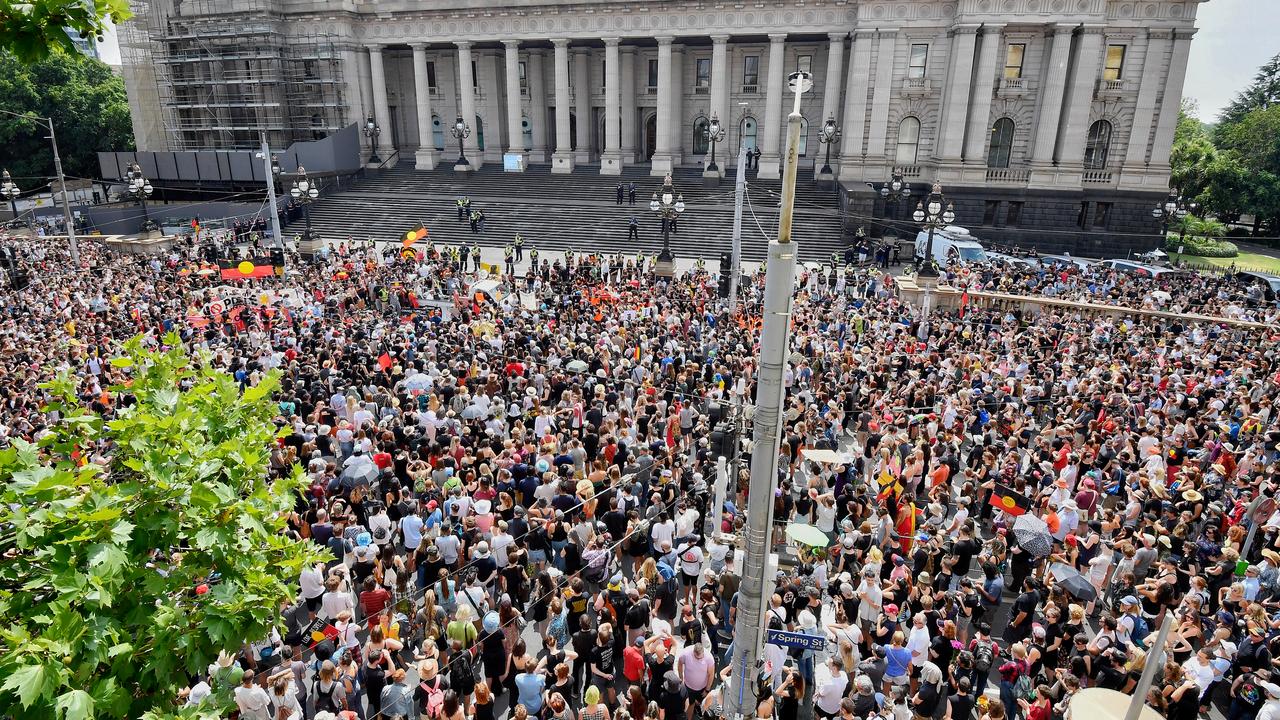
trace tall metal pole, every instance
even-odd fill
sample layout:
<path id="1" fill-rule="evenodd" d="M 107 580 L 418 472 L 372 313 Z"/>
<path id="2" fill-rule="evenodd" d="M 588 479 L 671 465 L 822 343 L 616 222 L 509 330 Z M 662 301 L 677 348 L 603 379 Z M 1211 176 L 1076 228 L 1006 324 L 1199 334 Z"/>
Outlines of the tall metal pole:
<path id="1" fill-rule="evenodd" d="M 1132 694 L 1132 698 L 1124 720 L 1138 720 L 1146 703 L 1146 696 L 1153 682 L 1157 669 L 1163 669 L 1165 644 L 1166 640 L 1174 621 L 1172 612 L 1164 612 L 1164 618 L 1156 637 L 1147 654 L 1143 671 L 1139 681 Z"/>
<path id="2" fill-rule="evenodd" d="M 791 75 L 791 86 L 795 93 L 793 109 L 788 119 L 787 152 L 778 240 L 770 243 L 766 271 L 765 296 L 758 367 L 752 460 L 747 520 L 742 541 L 744 554 L 730 667 L 732 672 L 727 700 L 727 718 L 754 718 L 757 707 L 754 683 L 764 632 L 762 623 L 767 572 L 774 491 L 777 481 L 777 464 L 784 393 L 783 382 L 789 343 L 788 337 L 795 275 L 796 249 L 791 239 L 801 122 L 800 97 L 813 84 L 808 73 L 798 72 Z"/>
<path id="3" fill-rule="evenodd" d="M 70 206 L 70 200 L 68 196 L 52 119 L 45 118 L 50 134 L 49 139 L 51 140 L 55 169 L 63 199 L 63 212 L 68 240 L 68 246 L 71 262 L 78 267 L 80 262 L 78 247 Z"/>
<path id="4" fill-rule="evenodd" d="M 739 282 L 741 271 L 741 239 L 744 199 L 746 183 L 745 171 L 749 149 L 743 142 L 739 153 L 735 186 L 735 211 L 732 229 L 732 253 L 729 305 L 730 314 L 736 312 L 738 301 Z"/>
<path id="5" fill-rule="evenodd" d="M 269 206 L 271 227 L 275 238 L 275 246 L 283 250 L 285 246 L 279 217 L 275 187 L 275 175 L 272 168 L 271 155 L 265 131 L 260 131 L 261 154 L 264 166 L 267 188 L 267 194 Z"/>

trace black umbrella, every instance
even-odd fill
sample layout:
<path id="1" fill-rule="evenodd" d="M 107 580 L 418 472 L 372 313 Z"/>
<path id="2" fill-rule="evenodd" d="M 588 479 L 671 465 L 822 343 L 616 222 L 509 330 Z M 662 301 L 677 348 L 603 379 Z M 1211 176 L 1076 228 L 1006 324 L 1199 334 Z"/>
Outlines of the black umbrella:
<path id="1" fill-rule="evenodd" d="M 1072 596 L 1085 602 L 1091 602 L 1097 598 L 1097 589 L 1073 567 L 1064 563 L 1052 563 L 1049 568 L 1049 573 L 1054 579 L 1056 584 L 1061 587 Z"/>

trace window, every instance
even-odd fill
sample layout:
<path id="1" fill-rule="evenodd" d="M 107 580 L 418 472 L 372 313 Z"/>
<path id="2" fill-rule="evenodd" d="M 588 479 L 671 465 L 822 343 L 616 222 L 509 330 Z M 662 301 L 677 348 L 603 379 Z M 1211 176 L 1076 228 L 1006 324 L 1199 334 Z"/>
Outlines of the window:
<path id="1" fill-rule="evenodd" d="M 1097 202 L 1095 208 L 1095 212 L 1092 224 L 1093 228 L 1107 228 L 1109 223 L 1109 217 L 1112 207 L 1112 203 L 1108 202 Z"/>
<path id="2" fill-rule="evenodd" d="M 1099 120 L 1091 125 L 1088 134 L 1084 158 L 1084 168 L 1088 170 L 1099 170 L 1106 168 L 1112 132 L 1112 124 L 1105 120 Z"/>
<path id="3" fill-rule="evenodd" d="M 444 132 L 440 116 L 432 114 L 432 140 L 434 147 L 438 150 L 444 150 Z"/>
<path id="4" fill-rule="evenodd" d="M 1106 51 L 1106 55 L 1103 76 L 1103 80 L 1121 80 L 1126 50 L 1126 46 L 1122 45 L 1108 45 Z"/>
<path id="5" fill-rule="evenodd" d="M 990 226 L 994 225 L 999 210 L 1000 202 L 987 200 L 984 204 L 984 214 L 982 224 L 986 226 Z"/>
<path id="6" fill-rule="evenodd" d="M 1010 201 L 1008 205 L 1006 216 L 1006 224 L 1011 227 L 1016 227 L 1019 221 L 1023 203 L 1022 201 Z"/>
<path id="7" fill-rule="evenodd" d="M 1003 77 L 1009 79 L 1018 79 L 1022 77 L 1024 57 L 1025 53 L 1026 45 L 1021 43 L 1007 45 L 1006 58 Z"/>
<path id="8" fill-rule="evenodd" d="M 518 61 L 518 73 L 520 92 L 521 95 L 528 95 L 528 88 L 527 67 L 525 61 Z"/>
<path id="9" fill-rule="evenodd" d="M 651 95 L 655 93 L 658 85 L 658 60 L 654 59 L 649 59 L 647 77 L 648 77 L 647 86 L 650 90 Z"/>
<path id="10" fill-rule="evenodd" d="M 897 140 L 896 163 L 900 165 L 912 165 L 916 164 L 920 133 L 920 122 L 915 116 L 908 116 L 900 122 Z"/>
<path id="11" fill-rule="evenodd" d="M 1077 226 L 1082 229 L 1086 228 L 1086 224 L 1088 213 L 1090 203 L 1086 201 L 1081 203 L 1078 214 L 1077 222 Z"/>
<path id="12" fill-rule="evenodd" d="M 522 116 L 521 122 L 523 143 L 525 150 L 531 150 L 533 146 L 533 136 L 532 125 L 528 117 Z"/>
<path id="13" fill-rule="evenodd" d="M 799 156 L 803 158 L 806 154 L 807 148 L 807 119 L 802 117 L 801 122 L 799 142 Z"/>
<path id="14" fill-rule="evenodd" d="M 743 92 L 757 92 L 758 82 L 759 56 L 744 56 L 743 84 Z"/>
<path id="15" fill-rule="evenodd" d="M 693 154 L 698 155 L 702 155 L 709 152 L 709 144 L 706 135 L 707 135 L 708 121 L 706 117 L 699 117 L 694 121 L 693 128 Z"/>
<path id="16" fill-rule="evenodd" d="M 483 151 L 485 148 L 483 120 L 477 115 L 475 118 L 474 130 L 476 138 L 477 149 Z"/>
<path id="17" fill-rule="evenodd" d="M 695 92 L 702 94 L 709 92 L 711 69 L 711 60 L 708 58 L 700 58 L 696 60 Z"/>
<path id="18" fill-rule="evenodd" d="M 1012 120 L 1006 117 L 997 120 L 992 127 L 988 163 L 989 168 L 1009 168 L 1015 126 Z"/>
<path id="19" fill-rule="evenodd" d="M 927 64 L 928 48 L 928 44 L 911 44 L 910 49 L 908 69 L 908 78 L 917 79 L 924 78 Z"/>
<path id="20" fill-rule="evenodd" d="M 797 55 L 797 70 L 801 72 L 812 73 L 812 55 Z"/>
<path id="21" fill-rule="evenodd" d="M 743 117 L 740 130 L 740 141 L 750 150 L 754 150 L 757 146 L 757 121 L 751 116 Z"/>
<path id="22" fill-rule="evenodd" d="M 427 84 L 430 92 L 438 92 L 438 87 L 436 77 L 436 70 L 434 62 L 427 62 L 426 66 L 427 70 Z"/>
<path id="23" fill-rule="evenodd" d="M 478 66 L 476 61 L 472 60 L 471 63 L 471 72 L 473 80 L 473 89 L 478 89 Z"/>

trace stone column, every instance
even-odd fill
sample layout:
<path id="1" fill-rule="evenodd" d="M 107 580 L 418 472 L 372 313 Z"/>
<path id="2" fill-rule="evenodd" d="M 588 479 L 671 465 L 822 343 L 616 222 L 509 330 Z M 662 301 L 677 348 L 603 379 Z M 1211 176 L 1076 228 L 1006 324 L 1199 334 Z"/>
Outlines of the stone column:
<path id="1" fill-rule="evenodd" d="M 1166 53 L 1173 36 L 1173 31 L 1169 29 L 1150 29 L 1148 33 L 1148 40 L 1144 55 L 1145 59 L 1141 74 L 1137 75 L 1139 86 L 1126 152 L 1125 166 L 1137 169 L 1146 164 L 1148 144 L 1151 136 L 1156 107 L 1156 98 L 1163 84 L 1155 73 Z"/>
<path id="2" fill-rule="evenodd" d="M 730 119 L 726 110 L 729 79 L 729 73 L 727 47 L 728 35 L 712 35 L 713 45 L 710 92 L 710 114 L 708 120 L 712 117 L 718 117 L 722 127 L 727 127 Z M 717 153 L 723 151 L 728 143 L 717 143 Z M 710 157 L 709 153 L 703 161 L 704 169 L 709 162 Z M 717 165 L 722 169 L 725 163 L 718 160 Z M 723 170 L 717 172 L 722 176 Z"/>
<path id="3" fill-rule="evenodd" d="M 620 121 L 620 38 L 604 38 L 605 46 L 605 132 L 604 151 L 601 158 L 601 174 L 616 175 L 621 173 Z"/>
<path id="4" fill-rule="evenodd" d="M 355 123 L 359 132 L 358 138 L 362 148 L 368 149 L 368 142 L 363 133 L 366 118 L 360 67 L 359 54 L 356 49 L 346 49 L 341 52 L 342 60 L 342 70 L 346 87 L 345 98 L 348 105 L 347 124 Z"/>
<path id="5" fill-rule="evenodd" d="M 572 173 L 575 161 L 572 145 L 570 116 L 572 111 L 570 97 L 569 40 L 565 39 L 553 39 L 554 50 L 556 142 L 552 162 L 552 173 Z"/>
<path id="6" fill-rule="evenodd" d="M 547 158 L 546 148 L 547 136 L 547 98 L 545 86 L 544 63 L 544 51 L 539 48 L 527 52 L 530 116 L 532 139 L 532 149 L 529 162 L 546 162 Z"/>
<path id="7" fill-rule="evenodd" d="M 394 151 L 391 141 L 391 123 L 381 45 L 369 46 L 375 119 L 381 131 L 377 141 L 378 151 L 383 161 L 387 161 Z M 395 163 L 388 163 L 389 167 Z"/>
<path id="8" fill-rule="evenodd" d="M 939 133 L 939 141 L 935 147 L 935 157 L 944 162 L 958 162 L 962 157 L 969 103 L 969 96 L 976 43 L 977 26 L 959 26 L 951 31 L 951 45 L 948 65 L 949 73 L 944 93 L 945 97 Z"/>
<path id="9" fill-rule="evenodd" d="M 1081 31 L 1065 116 L 1065 123 L 1060 132 L 1057 157 L 1060 165 L 1077 166 L 1082 164 L 1089 125 L 1092 101 L 1101 67 L 1104 35 L 1104 28 L 1100 26 L 1085 26 Z"/>
<path id="10" fill-rule="evenodd" d="M 1068 25 L 1056 25 L 1053 29 L 1052 43 L 1046 76 L 1046 81 L 1040 92 L 1041 95 L 1035 137 L 1032 154 L 1032 163 L 1043 166 L 1052 165 L 1061 114 L 1072 39 L 1073 28 Z"/>
<path id="11" fill-rule="evenodd" d="M 1176 30 L 1168 73 L 1165 80 L 1164 94 L 1150 158 L 1150 165 L 1163 169 L 1168 167 L 1174 133 L 1176 129 L 1183 85 L 1187 66 L 1191 40 L 1196 31 L 1192 28 Z"/>
<path id="12" fill-rule="evenodd" d="M 576 143 L 575 158 L 578 163 L 591 162 L 591 132 L 594 121 L 591 115 L 591 97 L 590 76 L 588 64 L 589 50 L 577 47 L 574 51 L 574 80 L 573 84 L 576 109 Z"/>
<path id="13" fill-rule="evenodd" d="M 621 152 L 624 164 L 633 164 L 636 160 L 636 118 L 637 114 L 636 97 L 636 48 L 632 46 L 623 46 L 621 50 L 620 82 L 621 104 L 620 116 Z"/>
<path id="14" fill-rule="evenodd" d="M 845 95 L 844 107 L 841 120 L 842 137 L 840 145 L 840 165 L 838 176 L 842 179 L 853 179 L 853 164 L 862 160 L 867 127 L 866 113 L 870 83 L 871 52 L 874 41 L 874 31 L 860 30 L 853 33 Z"/>
<path id="15" fill-rule="evenodd" d="M 984 25 L 978 59 L 978 69 L 974 83 L 964 147 L 964 162 L 981 164 L 985 164 L 985 152 L 992 125 L 990 116 L 1002 35 L 1002 25 Z"/>
<path id="16" fill-rule="evenodd" d="M 523 117 L 518 68 L 519 40 L 504 40 L 503 44 L 505 49 L 506 111 L 508 135 L 507 152 L 520 155 L 522 160 L 519 166 L 523 172 L 524 144 L 522 122 Z M 508 169 L 506 165 L 504 158 L 504 169 Z"/>
<path id="17" fill-rule="evenodd" d="M 464 141 L 465 154 L 469 162 L 469 166 L 455 166 L 455 170 L 478 169 L 484 162 L 478 150 L 474 86 L 472 67 L 471 43 L 467 41 L 458 41 L 458 78 L 459 112 L 465 124 L 471 128 L 471 133 Z M 446 136 L 446 143 L 457 142 L 450 136 Z"/>
<path id="18" fill-rule="evenodd" d="M 673 46 L 673 50 L 671 58 L 671 88 L 670 93 L 672 122 L 671 127 L 671 152 L 673 164 L 678 164 L 682 162 L 686 138 L 691 136 L 686 126 L 683 114 L 683 107 L 687 85 L 683 69 L 683 55 L 684 46 L 678 49 Z"/>
<path id="19" fill-rule="evenodd" d="M 651 176 L 662 176 L 671 171 L 673 166 L 671 152 L 673 137 L 673 108 L 675 93 L 679 90 L 674 86 L 672 72 L 672 48 L 673 36 L 660 36 L 656 38 L 658 45 L 658 65 L 655 151 L 651 160 Z"/>
<path id="20" fill-rule="evenodd" d="M 888 117 L 893 78 L 893 62 L 897 29 L 879 30 L 877 53 L 877 70 L 872 100 L 867 156 L 878 159 L 883 158 L 886 165 L 892 166 L 895 161 L 894 157 L 886 155 L 886 144 Z"/>
<path id="21" fill-rule="evenodd" d="M 765 115 L 763 126 L 763 139 L 760 145 L 761 155 L 759 162 L 758 177 L 762 179 L 778 179 L 780 175 L 781 156 L 780 151 L 780 133 L 784 122 L 782 112 L 785 69 L 785 46 L 786 34 L 769 34 L 770 44 L 767 72 Z"/>
<path id="22" fill-rule="evenodd" d="M 829 42 L 826 69 L 824 78 L 822 111 L 820 120 L 823 124 L 829 118 L 836 118 L 840 96 L 840 89 L 843 71 L 843 60 L 844 40 L 848 33 L 828 33 Z"/>
<path id="23" fill-rule="evenodd" d="M 433 170 L 436 165 L 436 152 L 433 141 L 432 122 L 429 81 L 427 74 L 426 45 L 421 43 L 412 45 L 418 133 L 419 137 L 419 146 L 415 155 L 415 168 L 421 170 Z"/>

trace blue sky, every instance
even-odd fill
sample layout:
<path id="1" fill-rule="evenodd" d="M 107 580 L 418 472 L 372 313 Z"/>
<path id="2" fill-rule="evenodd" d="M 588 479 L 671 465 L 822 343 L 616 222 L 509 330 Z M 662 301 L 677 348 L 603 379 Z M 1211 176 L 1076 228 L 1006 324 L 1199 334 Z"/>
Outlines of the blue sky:
<path id="1" fill-rule="evenodd" d="M 1183 96 L 1195 99 L 1199 105 L 1201 121 L 1215 122 L 1218 114 L 1253 77 L 1259 66 L 1280 52 L 1280 38 L 1275 29 L 1280 23 L 1280 0 L 1208 0 L 1199 4 L 1196 24 L 1199 29 L 1192 42 Z"/>

